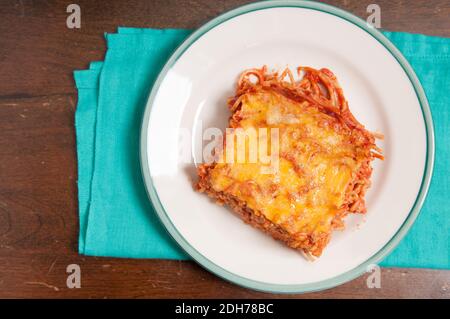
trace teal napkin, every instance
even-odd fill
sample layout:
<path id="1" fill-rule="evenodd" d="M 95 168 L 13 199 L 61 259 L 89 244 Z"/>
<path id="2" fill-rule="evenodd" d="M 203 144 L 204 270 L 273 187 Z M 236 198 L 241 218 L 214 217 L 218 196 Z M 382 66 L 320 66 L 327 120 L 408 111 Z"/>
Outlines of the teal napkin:
<path id="1" fill-rule="evenodd" d="M 104 62 L 93 62 L 88 70 L 73 72 L 78 90 L 78 102 L 75 120 L 77 139 L 78 163 L 79 222 L 80 226 L 79 241 L 79 252 L 86 255 L 99 256 L 146 258 L 187 259 L 186 255 L 180 249 L 169 237 L 160 224 L 147 197 L 141 175 L 139 160 L 139 137 L 142 114 L 150 88 L 167 58 L 174 49 L 190 32 L 182 30 L 145 30 L 120 28 L 118 34 L 106 34 L 107 50 Z"/>
<path id="2" fill-rule="evenodd" d="M 146 195 L 139 165 L 139 135 L 141 118 L 151 86 L 163 65 L 175 48 L 191 33 L 187 30 L 119 28 L 117 34 L 106 34 L 107 50 L 104 62 L 92 62 L 87 70 L 75 71 L 74 75 L 78 93 L 78 103 L 75 117 L 78 157 L 78 186 L 80 231 L 79 236 L 79 252 L 84 255 L 141 258 L 189 259 L 166 233 L 159 221 Z M 399 246 L 382 262 L 382 266 L 439 268 L 450 269 L 450 209 L 448 197 L 450 190 L 450 180 L 448 176 L 450 165 L 450 97 L 447 92 L 450 87 L 450 39 L 402 33 L 385 32 L 410 62 L 420 79 L 428 96 L 435 126 L 436 142 L 436 161 L 434 175 L 426 202 L 415 224 Z"/>

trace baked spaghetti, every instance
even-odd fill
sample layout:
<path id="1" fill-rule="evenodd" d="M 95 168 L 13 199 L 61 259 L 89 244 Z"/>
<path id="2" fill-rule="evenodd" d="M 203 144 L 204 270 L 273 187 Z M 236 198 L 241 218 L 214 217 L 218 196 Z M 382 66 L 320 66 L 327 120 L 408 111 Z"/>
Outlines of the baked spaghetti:
<path id="1" fill-rule="evenodd" d="M 372 172 L 371 162 L 376 158 L 383 159 L 381 149 L 376 146 L 375 141 L 383 136 L 368 131 L 351 113 L 341 88 L 334 74 L 328 69 L 317 70 L 309 67 L 298 67 L 296 76 L 288 69 L 281 73 L 271 72 L 264 68 L 244 70 L 239 79 L 235 96 L 229 99 L 228 105 L 232 114 L 228 126 L 233 129 L 274 128 L 278 130 L 279 144 L 277 169 L 270 173 L 261 173 L 266 164 L 261 162 L 236 162 L 224 160 L 230 141 L 227 137 L 222 150 L 217 153 L 213 163 L 199 165 L 198 171 L 199 180 L 196 186 L 198 191 L 206 193 L 218 203 L 231 207 L 244 221 L 312 258 L 320 256 L 330 240 L 333 230 L 344 228 L 343 218 L 350 213 L 366 213 L 365 195 L 369 186 Z M 233 143 L 234 150 L 240 146 Z"/>

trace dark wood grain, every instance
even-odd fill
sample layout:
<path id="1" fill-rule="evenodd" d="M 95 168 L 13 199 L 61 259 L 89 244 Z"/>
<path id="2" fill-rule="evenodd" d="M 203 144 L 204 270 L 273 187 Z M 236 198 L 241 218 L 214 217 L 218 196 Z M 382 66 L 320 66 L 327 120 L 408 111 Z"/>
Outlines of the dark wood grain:
<path id="1" fill-rule="evenodd" d="M 105 49 L 103 32 L 114 32 L 118 25 L 161 28 L 195 28 L 218 14 L 249 1 L 208 1 L 204 0 L 168 1 L 135 0 L 131 1 L 21 1 L 0 1 L 0 256 L 0 297 L 75 297 L 104 298 L 127 297 L 137 298 L 178 297 L 281 297 L 247 290 L 226 282 L 205 271 L 192 262 L 153 260 L 138 260 L 84 257 L 77 254 L 77 231 L 76 152 L 73 120 L 77 97 L 72 76 L 72 70 L 85 68 L 91 60 L 102 60 Z M 284 297 L 333 298 L 392 298 L 397 297 L 450 298 L 450 271 L 415 269 L 382 269 L 382 289 L 367 289 L 365 276 L 336 288 L 313 294 L 280 296 Z M 381 1 L 376 1 L 382 8 L 382 27 L 391 30 L 450 36 L 450 1 Z M 66 29 L 66 5 L 77 2 L 82 8 L 82 27 L 78 30 Z M 80 264 L 82 273 L 82 289 L 66 289 L 66 266 L 73 263 Z M 326 1 L 365 18 L 367 5 L 373 1 Z"/>

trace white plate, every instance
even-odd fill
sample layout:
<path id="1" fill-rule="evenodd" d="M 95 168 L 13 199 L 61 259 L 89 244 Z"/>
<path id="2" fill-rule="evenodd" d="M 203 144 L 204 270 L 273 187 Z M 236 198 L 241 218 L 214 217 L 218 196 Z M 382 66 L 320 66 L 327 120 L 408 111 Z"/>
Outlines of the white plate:
<path id="1" fill-rule="evenodd" d="M 177 50 L 167 63 L 156 82 L 150 95 L 143 121 L 141 141 L 141 162 L 148 193 L 162 222 L 172 236 L 186 252 L 207 269 L 228 280 L 253 289 L 276 292 L 302 292 L 328 288 L 350 280 L 363 273 L 367 266 L 380 260 L 398 244 L 416 218 L 428 190 L 434 158 L 434 140 L 431 116 L 423 90 L 413 71 L 402 55 L 382 34 L 351 14 L 327 5 L 311 2 L 266 1 L 241 7 L 216 18 L 191 35 Z M 202 131 L 209 127 L 225 128 L 229 117 L 225 99 L 233 95 L 238 75 L 245 69 L 264 65 L 277 69 L 301 65 L 329 68 L 336 74 L 354 114 L 369 130 L 382 132 L 386 139 L 379 144 L 385 152 L 386 161 L 375 161 L 372 186 L 367 195 L 368 212 L 364 217 L 353 216 L 346 219 L 346 231 L 334 233 L 331 242 L 317 261 L 309 263 L 298 253 L 245 224 L 228 209 L 216 205 L 203 194 L 195 192 L 192 186 L 195 179 L 195 163 L 185 163 L 179 134 L 188 130 L 193 132 L 187 147 L 189 157 L 201 162 Z"/>

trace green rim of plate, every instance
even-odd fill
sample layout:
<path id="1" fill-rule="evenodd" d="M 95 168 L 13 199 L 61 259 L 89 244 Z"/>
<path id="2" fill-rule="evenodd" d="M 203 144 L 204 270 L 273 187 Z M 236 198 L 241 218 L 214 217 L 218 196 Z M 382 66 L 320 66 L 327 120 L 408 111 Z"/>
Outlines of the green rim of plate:
<path id="1" fill-rule="evenodd" d="M 326 4 L 306 1 L 277 1 L 273 0 L 254 3 L 242 6 L 218 16 L 195 31 L 179 46 L 166 63 L 155 82 L 149 96 L 142 123 L 141 132 L 140 151 L 141 167 L 148 195 L 161 221 L 170 235 L 179 245 L 188 254 L 198 263 L 209 271 L 226 280 L 241 286 L 259 291 L 278 293 L 300 293 L 317 291 L 334 287 L 354 279 L 364 273 L 369 265 L 378 263 L 395 248 L 413 224 L 419 213 L 428 192 L 434 164 L 434 154 L 435 146 L 433 124 L 431 113 L 426 96 L 418 78 L 410 65 L 400 52 L 381 32 L 370 26 L 363 20 L 341 9 Z M 375 254 L 363 263 L 351 270 L 332 278 L 312 283 L 302 284 L 273 284 L 257 281 L 242 277 L 226 270 L 209 260 L 195 249 L 177 230 L 164 210 L 153 183 L 148 165 L 147 148 L 148 125 L 154 99 L 164 78 L 169 70 L 190 46 L 206 33 L 224 22 L 237 16 L 260 10 L 275 8 L 285 7 L 311 9 L 327 13 L 345 20 L 364 30 L 383 45 L 399 63 L 409 78 L 414 88 L 422 110 L 427 136 L 427 154 L 421 186 L 413 206 L 407 218 L 391 240 Z"/>

